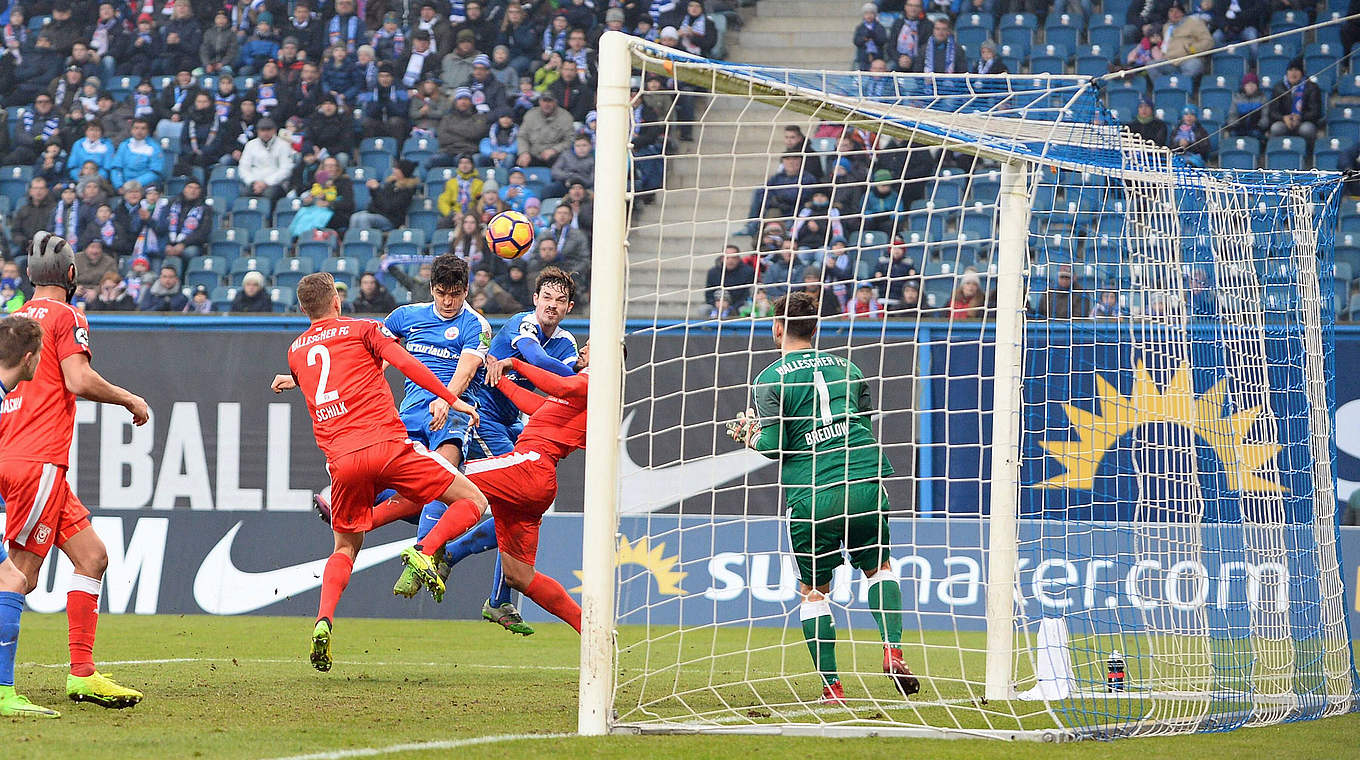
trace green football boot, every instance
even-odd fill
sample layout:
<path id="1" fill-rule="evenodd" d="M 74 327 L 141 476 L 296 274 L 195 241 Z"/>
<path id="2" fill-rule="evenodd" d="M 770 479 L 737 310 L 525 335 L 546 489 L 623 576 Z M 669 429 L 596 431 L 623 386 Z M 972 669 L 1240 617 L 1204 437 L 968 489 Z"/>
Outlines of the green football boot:
<path id="1" fill-rule="evenodd" d="M 90 702 L 108 708 L 120 709 L 134 706 L 143 699 L 143 693 L 117 684 L 109 676 L 96 671 L 90 676 L 83 677 L 67 674 L 67 695 L 74 702 Z"/>
<path id="2" fill-rule="evenodd" d="M 402 551 L 400 556 L 407 569 L 411 571 L 419 582 L 428 588 L 436 602 L 441 602 L 445 591 L 445 585 L 438 575 L 436 566 L 432 558 L 426 555 L 414 547 L 408 547 Z M 397 592 L 396 586 L 393 593 Z"/>
<path id="3" fill-rule="evenodd" d="M 331 624 L 329 620 L 321 619 L 316 622 L 311 639 L 310 661 L 314 668 L 321 672 L 327 672 L 331 669 L 332 661 L 329 648 L 331 632 Z"/>
<path id="4" fill-rule="evenodd" d="M 0 717 L 19 717 L 60 718 L 60 713 L 55 710 L 34 704 L 26 697 L 17 693 L 12 685 L 0 686 Z"/>
<path id="5" fill-rule="evenodd" d="M 497 607 L 491 607 L 489 599 L 483 602 L 482 617 L 489 622 L 497 623 L 510 632 L 525 636 L 531 635 L 535 632 L 533 628 L 525 622 L 520 614 L 513 604 L 507 603 Z"/>

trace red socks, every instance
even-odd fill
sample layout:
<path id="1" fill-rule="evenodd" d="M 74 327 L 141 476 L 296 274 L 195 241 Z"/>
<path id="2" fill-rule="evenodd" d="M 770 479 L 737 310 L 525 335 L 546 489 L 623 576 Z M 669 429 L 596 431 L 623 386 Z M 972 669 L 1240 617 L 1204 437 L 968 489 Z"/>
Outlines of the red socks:
<path id="1" fill-rule="evenodd" d="M 562 585 L 548 575 L 537 573 L 525 589 L 524 594 L 541 607 L 558 617 L 573 627 L 579 634 L 581 629 L 582 608 L 571 598 Z"/>
<path id="2" fill-rule="evenodd" d="M 401 519 L 418 516 L 421 512 L 423 506 L 401 496 L 396 495 L 372 508 L 373 530 Z"/>
<path id="3" fill-rule="evenodd" d="M 457 538 L 477 524 L 482 518 L 483 512 L 471 499 L 460 499 L 448 505 L 447 509 L 425 537 L 420 540 L 418 547 L 425 555 L 432 556 L 449 541 Z"/>
<path id="4" fill-rule="evenodd" d="M 100 580 L 77 574 L 73 574 L 70 589 L 67 595 L 68 639 L 71 667 L 70 671 L 73 675 L 84 677 L 92 675 L 95 671 L 93 656 L 93 645 L 97 626 L 99 597 L 101 586 Z"/>
<path id="5" fill-rule="evenodd" d="M 330 556 L 323 571 L 322 590 L 318 615 L 318 620 L 324 618 L 333 622 L 336 606 L 348 583 L 353 569 L 353 560 L 347 555 L 337 551 Z"/>

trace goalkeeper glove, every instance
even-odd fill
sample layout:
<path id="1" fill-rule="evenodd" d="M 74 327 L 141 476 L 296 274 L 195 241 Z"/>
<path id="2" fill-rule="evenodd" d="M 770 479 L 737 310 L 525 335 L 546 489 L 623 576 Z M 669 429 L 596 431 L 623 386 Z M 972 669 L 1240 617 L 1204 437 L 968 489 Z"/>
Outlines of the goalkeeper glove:
<path id="1" fill-rule="evenodd" d="M 726 425 L 727 434 L 735 441 L 745 446 L 752 447 L 760 432 L 760 425 L 754 409 L 749 409 L 744 412 L 739 413 L 736 419 Z"/>

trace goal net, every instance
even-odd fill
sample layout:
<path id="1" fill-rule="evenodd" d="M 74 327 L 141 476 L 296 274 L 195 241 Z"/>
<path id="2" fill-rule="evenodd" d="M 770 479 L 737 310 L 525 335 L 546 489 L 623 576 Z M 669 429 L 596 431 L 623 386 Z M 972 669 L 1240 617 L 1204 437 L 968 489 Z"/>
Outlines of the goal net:
<path id="1" fill-rule="evenodd" d="M 1332 416 L 1334 286 L 1331 253 L 1340 188 L 1338 174 L 1204 170 L 1119 128 L 1091 79 L 811 72 L 709 61 L 610 32 L 602 42 L 591 328 L 593 354 L 584 547 L 581 730 L 969 735 L 1046 740 L 1223 730 L 1331 715 L 1355 708 L 1357 691 L 1338 557 Z M 813 348 L 858 366 L 872 399 L 871 429 L 892 470 L 880 474 L 889 505 L 888 570 L 866 578 L 863 547 L 852 546 L 829 583 L 830 626 L 808 625 L 779 462 L 733 443 L 724 426 L 752 405 L 752 381 L 781 356 L 771 337 L 770 302 L 789 291 L 807 291 L 823 309 Z M 905 698 L 884 671 L 884 638 L 895 639 L 881 583 L 900 584 L 903 659 L 919 678 L 920 692 Z M 821 700 L 833 677 L 844 690 L 844 701 Z"/>

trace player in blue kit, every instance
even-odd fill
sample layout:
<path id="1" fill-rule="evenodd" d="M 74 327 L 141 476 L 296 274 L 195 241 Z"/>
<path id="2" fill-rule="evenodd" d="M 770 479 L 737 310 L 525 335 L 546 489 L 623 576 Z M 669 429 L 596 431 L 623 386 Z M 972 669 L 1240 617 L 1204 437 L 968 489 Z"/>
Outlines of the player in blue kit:
<path id="1" fill-rule="evenodd" d="M 503 455 L 511 452 L 523 426 L 519 409 L 502 393 L 489 385 L 493 380 L 503 376 L 530 390 L 534 390 L 533 384 L 512 370 L 510 359 L 517 358 L 564 377 L 574 376 L 578 356 L 575 337 L 559 325 L 574 306 L 575 283 L 567 273 L 555 267 L 547 267 L 541 271 L 535 282 L 533 294 L 534 311 L 518 313 L 507 320 L 491 342 L 489 354 L 498 361 L 487 363 L 486 379 L 471 386 L 481 420 L 467 446 L 467 461 Z M 528 635 L 534 631 L 522 619 L 511 603 L 511 590 L 503 577 L 498 556 L 495 568 L 491 595 L 483 606 L 483 617 L 513 632 Z M 493 520 L 484 520 L 481 524 L 446 546 L 444 564 L 450 567 L 468 556 L 497 548 Z M 413 595 L 419 588 L 419 581 L 410 573 L 405 571 L 394 589 Z M 432 525 L 438 518 L 437 507 L 427 507 L 421 517 L 421 526 Z"/>

